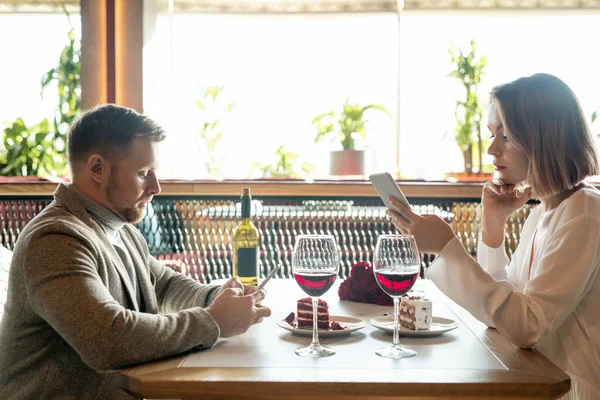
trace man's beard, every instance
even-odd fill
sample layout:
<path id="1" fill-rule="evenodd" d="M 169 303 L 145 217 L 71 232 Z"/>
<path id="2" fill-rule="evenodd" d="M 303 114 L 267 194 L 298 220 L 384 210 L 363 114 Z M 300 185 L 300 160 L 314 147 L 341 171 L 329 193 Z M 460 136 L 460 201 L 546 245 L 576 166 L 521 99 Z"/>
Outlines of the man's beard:
<path id="1" fill-rule="evenodd" d="M 145 210 L 135 207 L 128 207 L 118 211 L 119 215 L 128 223 L 136 224 L 142 220 L 145 214 Z"/>
<path id="2" fill-rule="evenodd" d="M 142 220 L 145 214 L 145 209 L 136 207 L 136 205 L 129 207 L 117 208 L 120 201 L 117 184 L 116 173 L 116 169 L 112 169 L 111 175 L 109 183 L 107 187 L 106 192 L 107 200 L 115 207 L 114 211 L 126 222 L 134 224 Z"/>

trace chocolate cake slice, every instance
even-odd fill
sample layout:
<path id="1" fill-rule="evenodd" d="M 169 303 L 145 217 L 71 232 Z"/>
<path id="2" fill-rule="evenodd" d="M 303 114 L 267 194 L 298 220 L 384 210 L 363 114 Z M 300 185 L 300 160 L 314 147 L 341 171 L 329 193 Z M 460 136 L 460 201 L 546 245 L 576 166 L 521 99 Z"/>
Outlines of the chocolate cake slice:
<path id="1" fill-rule="evenodd" d="M 309 297 L 298 300 L 297 305 L 297 326 L 299 329 L 306 328 L 313 329 L 313 316 L 312 299 Z M 328 304 L 323 300 L 319 299 L 318 301 L 317 322 L 318 329 L 329 330 L 330 325 Z"/>

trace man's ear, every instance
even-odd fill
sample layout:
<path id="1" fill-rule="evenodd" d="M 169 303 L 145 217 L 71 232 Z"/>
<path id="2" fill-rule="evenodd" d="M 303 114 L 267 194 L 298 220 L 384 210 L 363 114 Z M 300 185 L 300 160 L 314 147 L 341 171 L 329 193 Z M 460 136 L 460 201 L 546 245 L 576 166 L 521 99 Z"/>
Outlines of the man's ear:
<path id="1" fill-rule="evenodd" d="M 107 180 L 110 175 L 110 163 L 102 156 L 98 154 L 93 154 L 88 157 L 86 167 L 86 171 L 92 180 L 97 183 L 101 184 Z"/>

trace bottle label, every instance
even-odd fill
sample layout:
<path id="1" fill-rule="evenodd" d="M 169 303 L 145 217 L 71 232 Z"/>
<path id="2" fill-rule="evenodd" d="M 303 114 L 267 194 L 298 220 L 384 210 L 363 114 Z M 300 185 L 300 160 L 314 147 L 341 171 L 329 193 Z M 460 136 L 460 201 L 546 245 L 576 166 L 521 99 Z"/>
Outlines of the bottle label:
<path id="1" fill-rule="evenodd" d="M 239 248 L 237 251 L 237 258 L 238 276 L 243 277 L 254 277 L 258 276 L 258 248 Z"/>

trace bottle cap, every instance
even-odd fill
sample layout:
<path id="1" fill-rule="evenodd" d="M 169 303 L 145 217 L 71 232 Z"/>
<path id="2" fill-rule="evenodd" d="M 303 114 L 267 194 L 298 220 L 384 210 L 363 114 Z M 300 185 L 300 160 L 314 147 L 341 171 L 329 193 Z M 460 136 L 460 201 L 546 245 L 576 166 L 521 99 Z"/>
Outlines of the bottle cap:
<path id="1" fill-rule="evenodd" d="M 243 190 L 243 195 L 250 195 L 250 188 L 246 187 L 244 187 Z"/>

